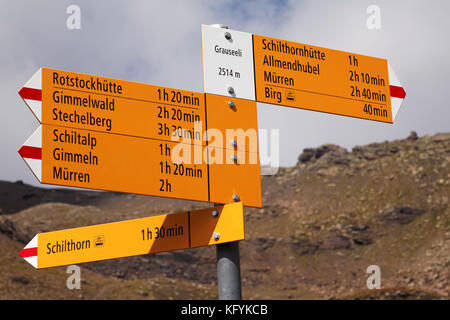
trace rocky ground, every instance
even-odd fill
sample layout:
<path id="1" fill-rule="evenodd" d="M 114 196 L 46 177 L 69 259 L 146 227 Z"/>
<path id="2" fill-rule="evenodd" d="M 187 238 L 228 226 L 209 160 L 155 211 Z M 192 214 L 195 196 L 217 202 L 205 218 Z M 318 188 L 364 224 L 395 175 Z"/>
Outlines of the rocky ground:
<path id="1" fill-rule="evenodd" d="M 240 243 L 243 295 L 245 299 L 450 299 L 450 215 L 448 204 L 450 193 L 450 133 L 419 137 L 413 133 L 406 139 L 357 147 L 350 151 L 335 145 L 326 145 L 313 149 L 305 149 L 294 167 L 280 169 L 276 176 L 262 176 L 263 209 L 245 208 L 246 240 Z M 125 194 L 57 189 L 40 189 L 20 183 L 0 182 L 0 248 L 3 253 L 3 262 L 0 266 L 0 298 L 22 299 L 49 298 L 78 299 L 213 299 L 217 298 L 215 248 L 209 247 L 82 264 L 82 290 L 68 290 L 65 285 L 68 275 L 64 266 L 36 271 L 17 254 L 36 233 L 182 211 L 209 206 L 202 203 Z M 371 265 L 379 266 L 381 273 L 381 290 L 367 290 L 367 267 Z"/>

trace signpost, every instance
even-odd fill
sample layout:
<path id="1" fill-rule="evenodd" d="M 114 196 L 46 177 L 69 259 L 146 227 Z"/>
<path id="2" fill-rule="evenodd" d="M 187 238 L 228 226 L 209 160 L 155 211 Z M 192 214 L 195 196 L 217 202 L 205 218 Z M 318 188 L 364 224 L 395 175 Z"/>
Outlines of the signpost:
<path id="1" fill-rule="evenodd" d="M 243 208 L 241 201 L 222 206 L 180 213 L 170 214 L 110 223 L 43 233 L 37 234 L 24 248 L 19 254 L 34 267 L 38 269 L 125 257 L 192 248 L 220 244 L 244 239 Z"/>
<path id="2" fill-rule="evenodd" d="M 387 60 L 266 37 L 229 29 L 221 25 L 202 25 L 202 47 L 204 90 L 207 96 L 222 96 L 228 98 L 238 98 L 279 105 L 324 112 L 370 120 L 393 123 L 405 96 L 405 92 Z M 228 243 L 217 247 L 219 290 L 219 299 L 241 299 L 239 260 L 239 243 Z"/>
<path id="3" fill-rule="evenodd" d="M 47 68 L 40 68 L 20 90 L 20 94 L 41 125 L 18 151 L 40 182 L 49 184 L 133 193 L 216 203 L 213 208 L 37 234 L 19 254 L 37 269 L 210 245 L 217 245 L 217 262 L 219 299 L 241 299 L 239 240 L 244 240 L 243 206 L 261 207 L 261 192 L 256 103 L 261 102 L 383 122 L 393 123 L 406 94 L 387 60 L 242 32 L 220 27 L 202 25 L 202 44 L 204 93 L 200 93 Z"/>

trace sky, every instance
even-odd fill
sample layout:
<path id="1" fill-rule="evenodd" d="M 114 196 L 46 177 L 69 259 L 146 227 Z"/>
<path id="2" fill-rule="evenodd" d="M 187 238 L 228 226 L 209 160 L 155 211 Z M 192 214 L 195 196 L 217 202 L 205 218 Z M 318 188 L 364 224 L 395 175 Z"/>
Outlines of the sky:
<path id="1" fill-rule="evenodd" d="M 418 1 L 411 0 L 391 1 L 372 0 L 368 1 L 293 1 L 237 1 L 105 1 L 58 0 L 48 1 L 0 0 L 0 151 L 0 180 L 15 181 L 19 180 L 35 185 L 39 183 L 16 151 L 40 125 L 16 92 L 41 66 L 199 92 L 203 91 L 201 40 L 201 25 L 221 23 L 232 29 L 302 43 L 388 59 L 406 92 L 406 97 L 394 123 L 388 124 L 310 111 L 258 103 L 258 129 L 279 129 L 279 160 L 282 167 L 295 165 L 302 150 L 328 143 L 337 144 L 350 150 L 353 146 L 405 138 L 414 130 L 421 136 L 450 131 L 450 106 L 445 97 L 449 90 L 448 78 L 450 71 L 448 33 L 450 29 L 450 0 Z M 66 22 L 70 15 L 66 11 L 70 5 L 78 5 L 81 11 L 81 29 L 67 29 Z M 371 4 L 380 7 L 380 29 L 369 29 L 366 23 L 370 16 L 366 11 Z"/>

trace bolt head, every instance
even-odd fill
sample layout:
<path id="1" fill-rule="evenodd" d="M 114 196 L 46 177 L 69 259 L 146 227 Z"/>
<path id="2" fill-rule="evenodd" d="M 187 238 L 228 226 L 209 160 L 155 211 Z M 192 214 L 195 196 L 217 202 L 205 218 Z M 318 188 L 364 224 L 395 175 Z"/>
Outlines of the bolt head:
<path id="1" fill-rule="evenodd" d="M 236 148 L 237 147 L 237 143 L 236 140 L 232 139 L 234 140 L 230 140 L 232 141 L 230 142 L 232 147 Z"/>
<path id="2" fill-rule="evenodd" d="M 238 194 L 234 194 L 233 197 L 232 197 L 235 202 L 241 201 L 240 200 L 240 198 Z"/>
<path id="3" fill-rule="evenodd" d="M 232 101 L 228 101 L 228 105 L 231 109 L 235 109 L 235 107 L 236 107 L 234 102 Z"/>
<path id="4" fill-rule="evenodd" d="M 218 217 L 219 214 L 217 210 L 213 210 L 212 212 L 212 216 L 214 217 Z"/>
<path id="5" fill-rule="evenodd" d="M 223 24 L 213 24 L 210 26 L 218 28 L 228 29 L 228 26 Z"/>
<path id="6" fill-rule="evenodd" d="M 213 235 L 213 239 L 216 241 L 218 241 L 220 238 L 220 234 L 218 233 L 214 233 Z"/>
<path id="7" fill-rule="evenodd" d="M 234 88 L 230 86 L 230 87 L 227 88 L 228 93 L 231 95 L 233 95 L 235 92 Z"/>
<path id="8" fill-rule="evenodd" d="M 233 154 L 231 158 L 234 163 L 237 163 L 238 159 L 237 155 L 234 154 L 234 156 Z"/>
<path id="9" fill-rule="evenodd" d="M 227 40 L 231 40 L 232 36 L 231 38 L 231 33 L 229 32 L 225 32 L 225 34 L 224 35 Z"/>

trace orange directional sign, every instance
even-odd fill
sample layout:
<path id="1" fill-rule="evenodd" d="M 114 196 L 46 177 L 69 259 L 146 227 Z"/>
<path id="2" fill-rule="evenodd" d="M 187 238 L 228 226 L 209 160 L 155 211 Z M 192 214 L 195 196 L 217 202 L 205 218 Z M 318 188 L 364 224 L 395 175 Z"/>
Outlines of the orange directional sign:
<path id="1" fill-rule="evenodd" d="M 33 76 L 18 92 L 41 123 L 81 129 L 143 137 L 169 141 L 176 135 L 189 138 L 196 144 L 205 144 L 201 136 L 205 130 L 205 111 L 204 94 L 200 93 L 102 77 L 46 68 L 41 68 Z"/>
<path id="2" fill-rule="evenodd" d="M 330 113 L 347 116 L 392 123 L 404 97 L 405 93 L 392 70 L 388 65 L 387 60 L 346 52 L 266 37 L 253 35 L 255 66 L 256 100 L 262 102 Z"/>
<path id="3" fill-rule="evenodd" d="M 227 130 L 251 129 L 257 131 L 256 103 L 231 97 L 224 101 L 223 97 L 209 95 L 209 100 L 206 105 L 205 94 L 201 93 L 157 86 L 78 73 L 46 68 L 40 68 L 18 92 L 41 124 L 55 125 L 59 126 L 170 141 L 187 140 L 193 144 L 206 145 L 208 141 L 207 129 L 212 132 L 218 129 L 223 138 L 227 137 Z M 257 146 L 252 145 L 253 149 L 246 149 L 243 143 L 234 146 L 224 139 L 217 147 L 236 149 L 242 151 L 257 152 Z M 234 107 L 230 109 L 228 102 L 233 103 Z M 208 105 L 209 113 L 205 112 Z"/>
<path id="4" fill-rule="evenodd" d="M 243 208 L 241 201 L 218 207 L 185 212 L 90 226 L 37 234 L 25 247 L 20 254 L 25 260 L 38 269 L 74 264 L 161 252 L 212 245 L 244 239 Z"/>
<path id="5" fill-rule="evenodd" d="M 18 151 L 40 182 L 49 184 L 141 194 L 208 202 L 223 203 L 242 201 L 245 206 L 261 207 L 260 167 L 257 153 L 238 152 L 231 150 L 191 144 L 165 141 L 49 125 L 40 126 Z"/>

